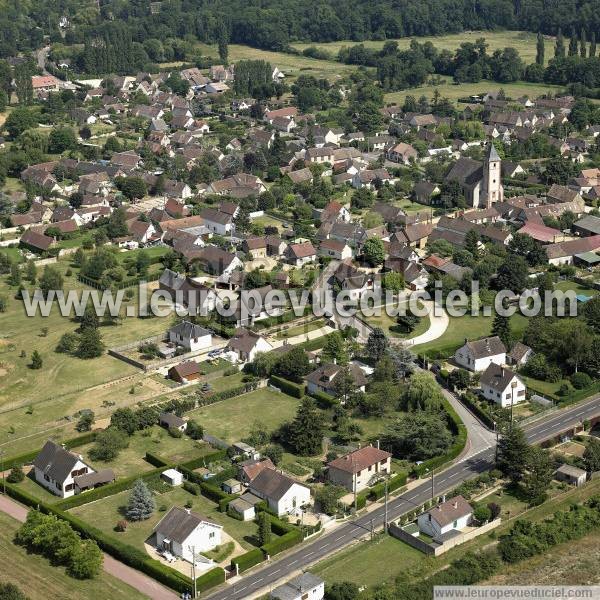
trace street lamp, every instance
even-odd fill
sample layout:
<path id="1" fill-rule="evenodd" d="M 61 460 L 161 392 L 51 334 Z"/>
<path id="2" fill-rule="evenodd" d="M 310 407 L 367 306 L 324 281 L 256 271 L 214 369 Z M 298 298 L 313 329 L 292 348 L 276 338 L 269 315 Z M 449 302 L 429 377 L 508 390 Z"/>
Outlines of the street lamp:
<path id="1" fill-rule="evenodd" d="M 6 494 L 5 479 L 4 464 L 4 460 L 5 450 L 1 449 L 0 450 L 0 471 L 2 474 L 2 480 L 3 494 Z"/>

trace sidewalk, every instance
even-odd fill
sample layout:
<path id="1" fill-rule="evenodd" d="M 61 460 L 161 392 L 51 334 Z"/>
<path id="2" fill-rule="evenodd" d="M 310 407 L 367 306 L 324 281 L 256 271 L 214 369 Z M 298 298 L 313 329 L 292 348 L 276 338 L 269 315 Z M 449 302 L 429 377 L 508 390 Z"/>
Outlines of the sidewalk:
<path id="1" fill-rule="evenodd" d="M 178 600 L 179 595 L 166 588 L 150 577 L 118 561 L 108 554 L 103 553 L 104 557 L 103 564 L 104 571 L 126 583 L 147 596 L 152 600 Z M 5 496 L 0 494 L 0 510 L 20 522 L 24 522 L 26 520 L 28 509 L 15 501 Z"/>

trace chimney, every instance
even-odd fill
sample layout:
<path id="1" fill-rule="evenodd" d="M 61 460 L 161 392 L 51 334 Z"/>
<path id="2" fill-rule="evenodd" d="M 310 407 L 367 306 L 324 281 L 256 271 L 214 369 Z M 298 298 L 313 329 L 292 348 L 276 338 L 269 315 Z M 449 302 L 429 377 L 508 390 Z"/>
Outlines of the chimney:
<path id="1" fill-rule="evenodd" d="M 458 502 L 455 500 L 453 503 L 453 508 L 456 509 L 458 508 Z"/>
<path id="2" fill-rule="evenodd" d="M 191 514 L 191 509 L 187 508 L 185 508 L 186 513 L 189 515 Z"/>
<path id="3" fill-rule="evenodd" d="M 381 440 L 377 439 L 377 449 L 380 449 L 380 441 Z"/>
<path id="4" fill-rule="evenodd" d="M 445 493 L 442 497 L 442 503 L 445 503 L 446 501 L 446 497 Z"/>

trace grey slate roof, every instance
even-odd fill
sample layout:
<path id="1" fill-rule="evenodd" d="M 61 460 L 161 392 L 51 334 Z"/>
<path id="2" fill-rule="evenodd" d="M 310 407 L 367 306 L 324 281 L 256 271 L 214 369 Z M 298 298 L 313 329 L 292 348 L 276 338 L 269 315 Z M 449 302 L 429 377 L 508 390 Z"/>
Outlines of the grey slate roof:
<path id="1" fill-rule="evenodd" d="M 274 589 L 271 593 L 271 598 L 279 600 L 296 600 L 312 590 L 322 584 L 323 580 L 309 572 L 301 574 L 282 585 Z"/>
<path id="2" fill-rule="evenodd" d="M 216 527 L 223 527 L 216 523 L 197 513 L 178 507 L 172 507 L 170 511 L 166 514 L 156 526 L 152 532 L 156 533 L 160 532 L 161 535 L 177 543 L 182 544 L 199 525 L 204 522 L 212 525 Z"/>
<path id="3" fill-rule="evenodd" d="M 250 491 L 255 494 L 277 501 L 283 497 L 296 481 L 279 472 L 272 469 L 265 469 L 252 480 L 250 487 Z"/>
<path id="4" fill-rule="evenodd" d="M 492 336 L 481 340 L 471 341 L 467 341 L 466 344 L 475 359 L 501 354 L 506 352 L 505 346 L 498 336 Z"/>
<path id="5" fill-rule="evenodd" d="M 205 336 L 210 335 L 210 331 L 200 326 L 195 324 L 188 321 L 183 321 L 170 329 L 169 331 L 177 334 L 185 338 L 196 338 Z"/>
<path id="6" fill-rule="evenodd" d="M 65 480 L 76 464 L 80 460 L 78 456 L 52 441 L 48 440 L 45 444 L 40 452 L 33 462 L 34 467 L 38 468 L 45 474 L 55 481 L 61 482 Z"/>
<path id="7" fill-rule="evenodd" d="M 75 484 L 80 488 L 89 488 L 101 484 L 106 484 L 115 480 L 115 476 L 112 469 L 104 469 L 100 471 L 88 473 L 74 478 Z"/>
<path id="8" fill-rule="evenodd" d="M 178 427 L 182 426 L 186 422 L 183 418 L 178 416 L 173 413 L 161 413 L 159 416 L 159 421 L 161 424 L 165 424 L 169 427 Z"/>
<path id="9" fill-rule="evenodd" d="M 480 383 L 499 392 L 503 392 L 509 385 L 511 381 L 516 375 L 514 372 L 506 368 L 500 366 L 492 362 L 481 375 L 480 378 Z"/>

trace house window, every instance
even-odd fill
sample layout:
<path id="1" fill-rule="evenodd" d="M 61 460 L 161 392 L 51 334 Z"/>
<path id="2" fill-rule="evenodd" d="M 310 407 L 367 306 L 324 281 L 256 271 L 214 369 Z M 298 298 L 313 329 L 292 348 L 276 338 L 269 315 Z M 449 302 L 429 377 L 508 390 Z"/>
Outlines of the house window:
<path id="1" fill-rule="evenodd" d="M 458 522 L 456 519 L 453 523 L 453 528 L 457 528 Z"/>
<path id="2" fill-rule="evenodd" d="M 49 482 L 50 481 L 50 477 L 46 474 L 44 474 L 44 479 Z"/>
<path id="3" fill-rule="evenodd" d="M 69 484 L 65 486 L 65 491 L 70 491 L 74 489 L 74 484 Z"/>
<path id="4" fill-rule="evenodd" d="M 215 537 L 215 532 L 210 531 L 212 532 L 209 533 L 209 539 L 211 539 Z"/>

